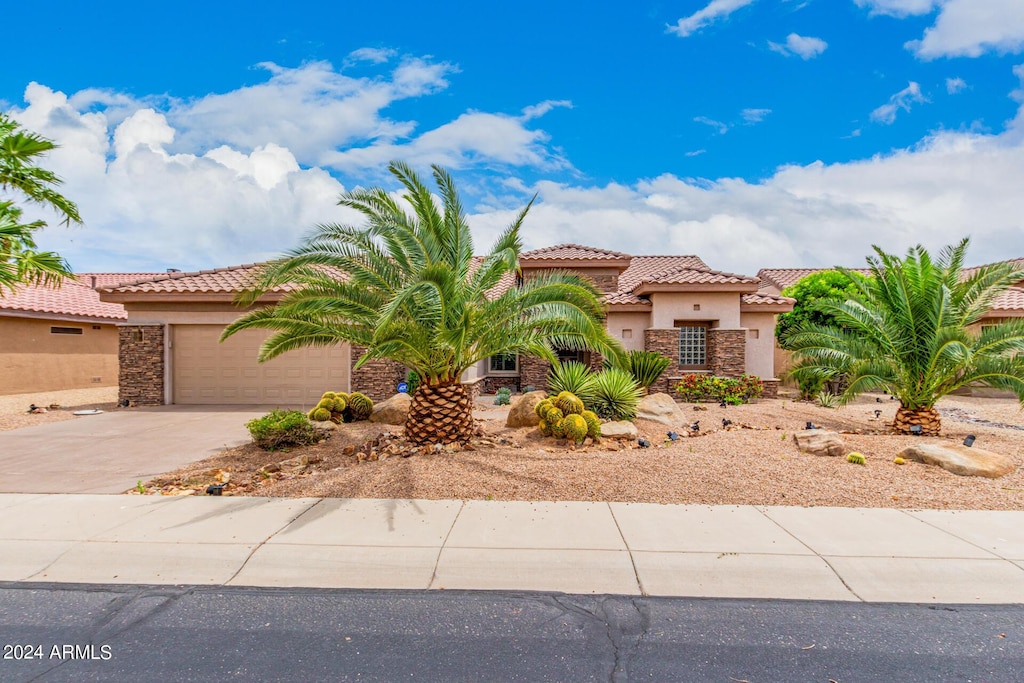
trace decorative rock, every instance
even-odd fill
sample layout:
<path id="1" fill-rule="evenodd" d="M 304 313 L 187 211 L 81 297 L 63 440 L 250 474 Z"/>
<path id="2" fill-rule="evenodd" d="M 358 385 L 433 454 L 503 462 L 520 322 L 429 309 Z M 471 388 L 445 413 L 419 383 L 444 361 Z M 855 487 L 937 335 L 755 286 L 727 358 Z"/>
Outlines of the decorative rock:
<path id="1" fill-rule="evenodd" d="M 677 426 L 685 424 L 686 420 L 678 405 L 668 394 L 659 392 L 645 396 L 640 401 L 637 407 L 636 417 L 659 422 L 671 426 Z"/>
<path id="2" fill-rule="evenodd" d="M 371 415 L 369 419 L 372 422 L 395 425 L 401 425 L 405 423 L 412 403 L 412 397 L 404 393 L 399 393 L 386 400 L 375 404 Z"/>
<path id="3" fill-rule="evenodd" d="M 845 456 L 847 452 L 846 446 L 836 432 L 818 429 L 799 431 L 793 437 L 796 444 L 801 451 L 822 456 Z"/>
<path id="4" fill-rule="evenodd" d="M 975 447 L 966 447 L 961 444 L 921 443 L 905 448 L 898 457 L 940 467 L 954 474 L 964 476 L 979 476 L 991 478 L 998 478 L 1013 472 L 1016 467 L 1012 460 L 1007 456 Z"/>
<path id="5" fill-rule="evenodd" d="M 506 426 L 510 428 L 531 427 L 538 426 L 540 419 L 534 411 L 536 405 L 542 400 L 547 397 L 547 391 L 540 390 L 525 394 L 513 401 L 506 422 Z"/>
<path id="6" fill-rule="evenodd" d="M 638 432 L 636 427 L 632 422 L 626 421 L 601 423 L 601 433 L 602 439 L 615 439 L 632 440 L 638 438 Z"/>
<path id="7" fill-rule="evenodd" d="M 324 431 L 333 431 L 338 429 L 339 425 L 330 420 L 322 422 L 313 421 L 312 424 L 314 428 Z"/>

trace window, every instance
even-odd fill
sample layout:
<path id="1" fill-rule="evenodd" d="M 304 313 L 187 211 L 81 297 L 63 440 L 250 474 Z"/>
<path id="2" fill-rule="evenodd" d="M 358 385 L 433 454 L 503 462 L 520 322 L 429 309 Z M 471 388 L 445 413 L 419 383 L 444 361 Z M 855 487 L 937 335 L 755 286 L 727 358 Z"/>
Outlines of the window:
<path id="1" fill-rule="evenodd" d="M 683 367 L 698 368 L 705 367 L 707 363 L 706 354 L 706 325 L 683 325 L 678 327 L 679 331 L 679 365 Z"/>
<path id="2" fill-rule="evenodd" d="M 563 363 L 571 361 L 577 362 L 582 364 L 586 364 L 585 358 L 584 356 L 585 352 L 581 350 L 557 349 L 556 353 L 559 363 Z"/>
<path id="3" fill-rule="evenodd" d="M 512 373 L 517 372 L 517 354 L 498 354 L 490 357 L 489 368 L 490 372 L 497 373 Z"/>
<path id="4" fill-rule="evenodd" d="M 79 335 L 83 335 L 83 328 L 73 327 L 59 327 L 53 326 L 49 329 L 51 334 Z"/>

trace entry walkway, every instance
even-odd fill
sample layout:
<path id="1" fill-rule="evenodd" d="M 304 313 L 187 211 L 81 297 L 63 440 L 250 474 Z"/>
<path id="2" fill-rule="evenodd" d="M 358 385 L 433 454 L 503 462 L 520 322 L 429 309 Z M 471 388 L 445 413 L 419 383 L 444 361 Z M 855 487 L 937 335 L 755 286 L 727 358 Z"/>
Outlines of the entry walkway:
<path id="1" fill-rule="evenodd" d="M 653 595 L 930 603 L 1024 603 L 1024 512 L 950 511 L 907 511 L 883 509 L 657 505 L 648 504 L 216 497 L 180 497 L 0 494 L 0 581 L 233 585 L 402 589 L 494 589 Z"/>

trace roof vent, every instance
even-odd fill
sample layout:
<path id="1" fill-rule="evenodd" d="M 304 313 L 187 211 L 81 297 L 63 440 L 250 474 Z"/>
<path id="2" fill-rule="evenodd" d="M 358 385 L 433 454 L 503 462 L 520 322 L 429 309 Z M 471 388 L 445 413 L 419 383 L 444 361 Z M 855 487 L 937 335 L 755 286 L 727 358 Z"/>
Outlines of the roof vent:
<path id="1" fill-rule="evenodd" d="M 91 284 L 91 288 L 95 289 L 97 285 L 97 277 L 96 275 L 92 275 L 91 277 L 90 275 Z"/>
<path id="2" fill-rule="evenodd" d="M 181 271 L 180 269 L 172 268 L 167 268 L 165 273 L 180 273 Z"/>

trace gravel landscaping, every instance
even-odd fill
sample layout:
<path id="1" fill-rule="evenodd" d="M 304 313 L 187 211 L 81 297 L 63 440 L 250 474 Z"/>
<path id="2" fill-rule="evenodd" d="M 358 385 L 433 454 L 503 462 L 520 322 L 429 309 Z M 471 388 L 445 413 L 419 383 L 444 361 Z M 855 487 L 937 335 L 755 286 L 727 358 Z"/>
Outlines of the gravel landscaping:
<path id="1" fill-rule="evenodd" d="M 202 494 L 218 475 L 230 478 L 223 495 L 515 500 L 573 500 L 671 503 L 1024 510 L 1024 433 L 1024 416 L 1014 399 L 947 397 L 937 405 L 943 414 L 943 436 L 932 441 L 958 443 L 971 433 L 977 437 L 976 446 L 1011 456 L 1019 469 L 1000 479 L 956 476 L 936 467 L 915 463 L 895 464 L 892 459 L 916 438 L 887 433 L 898 404 L 884 395 L 865 395 L 851 405 L 833 410 L 788 399 L 764 400 L 745 406 L 680 405 L 688 420 L 700 420 L 700 435 L 687 437 L 688 424 L 674 428 L 683 435 L 675 442 L 666 440 L 667 426 L 638 419 L 639 433 L 651 442 L 650 448 L 608 440 L 575 449 L 540 435 L 535 428 L 509 429 L 504 426 L 508 408 L 495 409 L 482 400 L 476 413 L 482 434 L 467 448 L 360 462 L 354 454 L 368 449 L 366 443 L 385 432 L 395 433 L 392 450 L 401 451 L 401 428 L 366 422 L 342 425 L 320 444 L 286 452 L 267 452 L 250 445 L 235 448 L 147 483 L 149 493 Z M 791 436 L 810 422 L 841 433 L 847 447 L 866 456 L 866 465 L 849 464 L 844 458 L 809 455 L 798 451 Z M 723 429 L 723 418 L 733 423 Z"/>
<path id="2" fill-rule="evenodd" d="M 76 410 L 94 409 L 111 410 L 115 408 L 119 389 L 115 386 L 72 390 L 28 393 L 0 396 L 0 432 L 40 424 L 77 418 L 71 413 Z M 28 409 L 33 404 L 47 409 L 45 413 L 28 414 Z M 50 410 L 51 405 L 60 407 Z"/>

